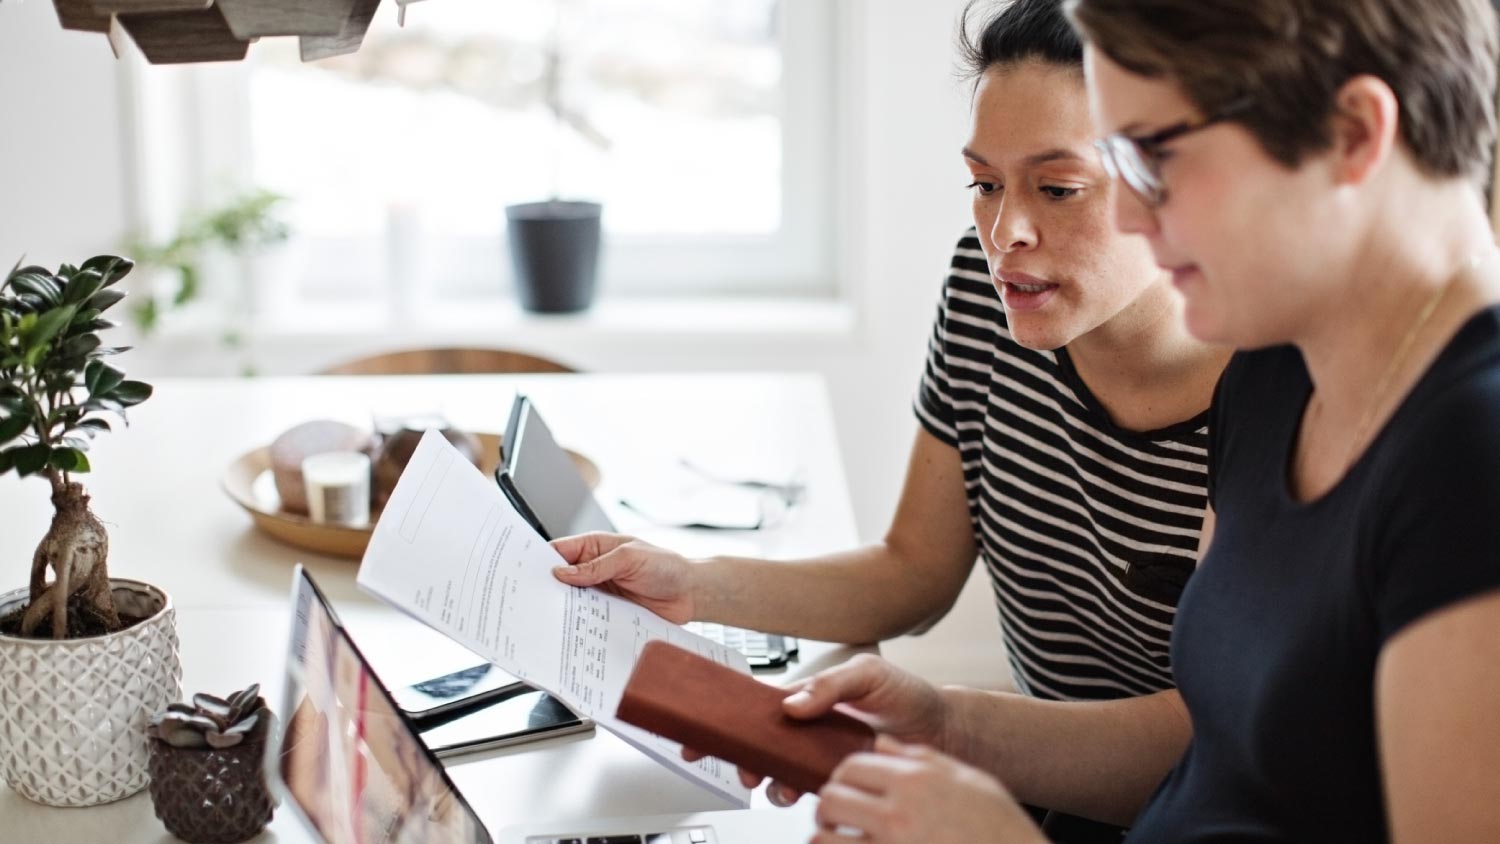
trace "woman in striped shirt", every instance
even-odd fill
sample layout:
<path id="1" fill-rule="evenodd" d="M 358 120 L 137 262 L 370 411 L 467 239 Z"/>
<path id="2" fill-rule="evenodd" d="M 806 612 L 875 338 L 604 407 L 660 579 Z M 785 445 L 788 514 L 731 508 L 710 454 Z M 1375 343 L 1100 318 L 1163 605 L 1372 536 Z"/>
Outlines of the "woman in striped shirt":
<path id="1" fill-rule="evenodd" d="M 884 541 L 859 550 L 791 563 L 723 557 L 694 562 L 627 537 L 596 534 L 559 540 L 555 546 L 572 566 L 558 571 L 563 582 L 581 586 L 605 583 L 674 621 L 706 620 L 823 640 L 874 641 L 926 628 L 950 608 L 978 557 L 990 572 L 1016 683 L 1028 695 L 1053 700 L 1108 699 L 1172 692 L 1168 644 L 1177 596 L 1194 565 L 1206 498 L 1206 422 L 1212 391 L 1229 353 L 1191 339 L 1182 323 L 1180 300 L 1143 240 L 1115 232 L 1111 215 L 1114 186 L 1095 152 L 1082 66 L 1082 47 L 1055 0 L 1018 0 L 1005 6 L 963 46 L 975 82 L 971 135 L 962 153 L 971 173 L 975 227 L 959 243 L 943 291 L 915 408 L 920 422 L 898 511 Z"/>

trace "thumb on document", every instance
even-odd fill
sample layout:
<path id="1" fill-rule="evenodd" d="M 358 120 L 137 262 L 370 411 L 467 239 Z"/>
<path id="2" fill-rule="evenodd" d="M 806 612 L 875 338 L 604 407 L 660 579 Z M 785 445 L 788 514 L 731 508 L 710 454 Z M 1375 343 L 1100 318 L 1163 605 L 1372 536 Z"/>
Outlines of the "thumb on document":
<path id="1" fill-rule="evenodd" d="M 557 579 L 574 586 L 590 586 L 609 579 L 607 574 L 601 576 L 599 565 L 593 562 L 573 565 L 562 565 L 554 567 L 552 571 Z"/>
<path id="2" fill-rule="evenodd" d="M 587 563 L 623 545 L 633 541 L 633 537 L 602 532 L 591 532 L 552 540 L 550 545 L 567 563 L 574 564 Z"/>

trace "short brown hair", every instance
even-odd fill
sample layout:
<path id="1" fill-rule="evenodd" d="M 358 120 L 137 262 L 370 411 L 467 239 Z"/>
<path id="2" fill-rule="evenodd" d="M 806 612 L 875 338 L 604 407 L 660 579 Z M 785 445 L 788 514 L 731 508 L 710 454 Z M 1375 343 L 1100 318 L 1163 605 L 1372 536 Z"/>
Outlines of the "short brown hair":
<path id="1" fill-rule="evenodd" d="M 1374 75 L 1390 86 L 1399 100 L 1399 136 L 1423 171 L 1434 177 L 1472 176 L 1480 185 L 1487 180 L 1496 130 L 1497 19 L 1491 0 L 1070 0 L 1068 12 L 1085 37 L 1110 59 L 1136 75 L 1175 80 L 1203 114 L 1247 96 L 1254 104 L 1234 118 L 1254 134 L 1269 155 L 1287 166 L 1297 166 L 1306 155 L 1327 150 L 1332 142 L 1329 123 L 1338 90 L 1355 75 Z"/>

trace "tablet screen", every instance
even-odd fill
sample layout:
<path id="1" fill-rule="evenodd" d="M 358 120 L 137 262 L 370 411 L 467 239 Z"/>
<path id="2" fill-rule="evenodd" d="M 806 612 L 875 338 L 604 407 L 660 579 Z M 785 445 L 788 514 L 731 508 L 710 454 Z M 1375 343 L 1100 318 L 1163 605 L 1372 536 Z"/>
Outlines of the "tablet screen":
<path id="1" fill-rule="evenodd" d="M 489 844 L 490 836 L 426 746 L 417 737 L 304 570 L 299 566 L 295 577 L 293 625 L 282 711 L 284 726 L 268 757 L 268 772 L 280 785 L 283 795 L 317 836 L 329 844 L 400 844 L 426 842 L 441 844 Z"/>
<path id="2" fill-rule="evenodd" d="M 614 526 L 595 498 L 582 475 L 566 452 L 558 446 L 550 431 L 530 401 L 522 395 L 515 398 L 519 407 L 513 408 L 514 434 L 507 443 L 504 468 L 516 490 L 539 522 L 546 538 L 551 539 L 595 531 L 614 532 Z"/>

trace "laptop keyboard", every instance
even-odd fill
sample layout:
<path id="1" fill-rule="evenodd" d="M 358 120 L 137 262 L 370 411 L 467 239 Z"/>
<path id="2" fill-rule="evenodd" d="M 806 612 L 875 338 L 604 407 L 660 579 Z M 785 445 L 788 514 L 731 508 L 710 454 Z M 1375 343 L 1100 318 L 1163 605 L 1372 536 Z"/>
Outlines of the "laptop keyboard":
<path id="1" fill-rule="evenodd" d="M 654 833 L 636 834 L 557 837 L 528 837 L 525 844 L 717 844 L 717 839 L 710 827 L 689 827 Z"/>
<path id="2" fill-rule="evenodd" d="M 797 639 L 709 622 L 689 622 L 685 627 L 691 631 L 739 651 L 745 655 L 752 668 L 777 666 L 785 663 L 789 657 L 797 651 Z"/>

